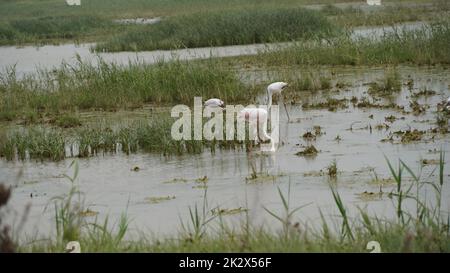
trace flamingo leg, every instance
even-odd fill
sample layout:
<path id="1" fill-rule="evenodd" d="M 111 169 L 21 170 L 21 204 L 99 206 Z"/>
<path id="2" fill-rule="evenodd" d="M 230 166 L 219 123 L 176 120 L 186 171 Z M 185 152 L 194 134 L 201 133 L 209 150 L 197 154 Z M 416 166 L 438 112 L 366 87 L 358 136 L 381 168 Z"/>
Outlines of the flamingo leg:
<path id="1" fill-rule="evenodd" d="M 282 103 L 284 106 L 284 108 L 286 112 L 288 120 L 288 124 L 290 121 L 290 116 L 288 111 L 287 108 L 286 104 L 284 100 L 283 95 L 280 94 L 280 96 Z"/>

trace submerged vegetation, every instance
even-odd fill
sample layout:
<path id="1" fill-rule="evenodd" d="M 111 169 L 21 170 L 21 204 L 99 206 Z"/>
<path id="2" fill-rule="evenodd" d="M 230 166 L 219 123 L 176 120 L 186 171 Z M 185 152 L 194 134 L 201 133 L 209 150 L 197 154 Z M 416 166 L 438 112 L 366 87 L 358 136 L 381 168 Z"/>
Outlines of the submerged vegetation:
<path id="1" fill-rule="evenodd" d="M 394 69 L 389 69 L 384 71 L 384 78 L 379 82 L 375 82 L 371 83 L 369 88 L 368 93 L 372 95 L 391 95 L 395 92 L 399 92 L 401 89 L 401 79 L 399 73 Z"/>
<path id="2" fill-rule="evenodd" d="M 294 155 L 301 156 L 314 156 L 318 154 L 319 152 L 314 145 L 313 146 L 312 144 L 305 147 L 304 150 L 298 152 Z"/>

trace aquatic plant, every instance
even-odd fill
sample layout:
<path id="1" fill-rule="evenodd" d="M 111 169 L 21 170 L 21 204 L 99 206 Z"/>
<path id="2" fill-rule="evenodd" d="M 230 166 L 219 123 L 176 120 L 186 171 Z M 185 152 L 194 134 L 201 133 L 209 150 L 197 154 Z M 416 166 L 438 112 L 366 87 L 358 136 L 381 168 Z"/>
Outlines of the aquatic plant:
<path id="1" fill-rule="evenodd" d="M 200 96 L 204 98 L 219 97 L 228 102 L 247 102 L 254 94 L 251 89 L 244 92 L 245 87 L 238 77 L 236 73 L 223 66 L 218 60 L 210 60 L 206 62 L 199 63 L 180 61 L 167 62 L 161 61 L 153 65 L 144 64 L 139 62 L 131 63 L 127 66 L 107 63 L 99 59 L 99 65 L 83 62 L 78 55 L 78 63 L 74 65 L 62 64 L 60 68 L 54 71 L 41 71 L 36 75 L 29 75 L 18 80 L 14 67 L 4 73 L 0 74 L 0 118 L 7 120 L 17 119 L 25 113 L 35 114 L 30 121 L 35 121 L 39 119 L 38 113 L 49 115 L 55 115 L 80 110 L 102 110 L 133 109 L 149 103 L 156 103 L 160 105 L 177 103 L 192 104 L 194 96 Z M 63 126 L 72 126 L 79 123 L 72 118 L 63 120 L 59 117 L 59 123 Z"/>
<path id="2" fill-rule="evenodd" d="M 332 178 L 336 178 L 338 172 L 337 165 L 337 161 L 335 160 L 334 159 L 326 169 L 329 177 Z"/>
<path id="3" fill-rule="evenodd" d="M 361 38 L 355 39 L 348 35 L 340 35 L 334 39 L 330 39 L 325 43 L 297 43 L 289 47 L 277 50 L 270 50 L 264 53 L 253 56 L 239 57 L 247 62 L 258 63 L 272 66 L 281 65 L 372 65 L 399 64 L 405 63 L 414 64 L 446 64 L 450 63 L 450 50 L 448 46 L 450 43 L 450 23 L 446 21 L 441 22 L 435 22 L 430 25 L 417 30 L 396 29 L 396 31 L 386 33 L 379 38 L 375 39 L 369 38 Z"/>
<path id="4" fill-rule="evenodd" d="M 311 38 L 319 38 L 332 36 L 336 31 L 336 27 L 330 24 L 325 17 L 315 11 L 299 8 L 274 8 L 268 9 L 259 8 L 255 9 L 212 12 L 201 12 L 185 15 L 169 17 L 157 24 L 143 28 L 137 28 L 122 35 L 118 35 L 103 43 L 97 44 L 96 49 L 100 51 L 136 51 L 162 49 L 185 48 L 259 43 L 288 41 Z"/>

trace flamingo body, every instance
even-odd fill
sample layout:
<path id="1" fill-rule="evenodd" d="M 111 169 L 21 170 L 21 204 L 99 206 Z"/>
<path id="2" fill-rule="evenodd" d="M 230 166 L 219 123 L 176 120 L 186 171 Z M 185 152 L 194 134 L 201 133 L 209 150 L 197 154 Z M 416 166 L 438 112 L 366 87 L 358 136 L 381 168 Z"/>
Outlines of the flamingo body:
<path id="1" fill-rule="evenodd" d="M 204 106 L 207 107 L 219 107 L 223 108 L 225 105 L 223 101 L 217 98 L 212 98 L 205 101 Z"/>

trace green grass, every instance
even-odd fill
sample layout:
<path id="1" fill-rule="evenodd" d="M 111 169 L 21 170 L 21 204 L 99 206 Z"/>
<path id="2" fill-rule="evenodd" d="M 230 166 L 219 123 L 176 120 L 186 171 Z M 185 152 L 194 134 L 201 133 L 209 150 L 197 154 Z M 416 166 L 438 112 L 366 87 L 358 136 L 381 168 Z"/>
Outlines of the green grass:
<path id="1" fill-rule="evenodd" d="M 19 252 L 62 252 L 68 240 L 76 240 L 80 242 L 82 252 L 370 252 L 366 248 L 368 241 L 379 241 L 382 252 L 450 252 L 450 241 L 449 216 L 441 208 L 442 189 L 444 182 L 444 155 L 441 151 L 439 167 L 434 172 L 436 180 L 432 182 L 429 177 L 423 179 L 400 159 L 397 167 L 387 160 L 393 178 L 396 182 L 397 187 L 386 195 L 391 199 L 397 213 L 394 219 L 369 214 L 366 209 L 358 208 L 356 215 L 350 215 L 347 207 L 335 186 L 331 186 L 331 197 L 335 200 L 336 208 L 340 214 L 340 219 L 328 217 L 319 209 L 323 225 L 315 228 L 297 221 L 301 209 L 308 204 L 295 208 L 290 208 L 290 184 L 286 193 L 278 189 L 284 212 L 280 213 L 266 209 L 267 213 L 279 221 L 280 227 L 254 226 L 247 215 L 238 227 L 226 225 L 222 216 L 213 214 L 208 206 L 207 191 L 205 191 L 202 205 L 188 208 L 187 219 L 180 218 L 181 228 L 179 233 L 168 237 L 158 237 L 141 234 L 138 239 L 124 239 L 128 229 L 128 219 L 125 213 L 115 225 L 108 224 L 108 217 L 103 223 L 93 222 L 75 217 L 83 207 L 73 205 L 78 194 L 74 182 L 78 171 L 76 163 L 73 177 L 68 177 L 72 184 L 69 194 L 57 199 L 55 203 L 56 212 L 55 221 L 58 232 L 57 237 L 44 240 L 38 240 L 16 247 Z M 419 194 L 426 186 L 435 196 L 435 202 L 430 203 L 429 200 Z M 406 200 L 416 209 L 407 211 L 404 206 Z M 412 179 L 413 183 L 404 181 L 406 176 Z"/>
<path id="2" fill-rule="evenodd" d="M 0 156 L 4 157 L 8 160 L 12 160 L 16 158 L 23 160 L 27 158 L 46 159 L 57 161 L 65 158 L 65 149 L 66 141 L 61 131 L 49 130 L 38 128 L 31 128 L 7 133 L 0 141 Z"/>
<path id="3" fill-rule="evenodd" d="M 450 64 L 450 22 L 440 22 L 418 30 L 410 31 L 400 29 L 395 33 L 387 33 L 378 40 L 367 38 L 351 39 L 349 35 L 344 35 L 337 38 L 328 40 L 327 43 L 298 43 L 285 49 L 270 51 L 256 56 L 240 57 L 240 59 L 250 62 L 273 66 L 286 65 L 362 65 L 407 64 L 427 65 L 428 64 Z"/>
<path id="4" fill-rule="evenodd" d="M 340 26 L 345 27 L 370 26 L 378 26 L 382 25 L 387 26 L 400 23 L 419 21 L 434 21 L 438 18 L 443 18 L 447 17 L 450 10 L 450 3 L 447 1 L 437 0 L 435 1 L 432 0 L 428 1 L 421 1 L 430 4 L 428 5 L 423 5 L 409 6 L 396 0 L 396 4 L 388 6 L 384 6 L 370 11 L 365 11 L 358 7 L 354 7 L 338 8 L 337 6 L 330 4 L 324 6 L 320 11 L 332 22 Z"/>
<path id="5" fill-rule="evenodd" d="M 115 124 L 112 128 L 106 125 L 98 124 L 78 128 L 64 129 L 56 127 L 33 126 L 5 132 L 0 141 L 0 156 L 8 160 L 48 160 L 57 161 L 72 157 L 88 157 L 106 154 L 124 153 L 128 155 L 139 152 L 154 153 L 166 156 L 189 154 L 198 154 L 208 149 L 213 153 L 218 149 L 244 149 L 244 141 L 232 141 L 182 140 L 178 141 L 173 139 L 171 135 L 171 128 L 175 119 L 165 114 L 156 114 L 148 120 L 139 120 L 126 124 Z"/>
<path id="6" fill-rule="evenodd" d="M 200 47 L 233 45 L 296 40 L 306 38 L 318 38 L 332 36 L 335 29 L 320 13 L 299 8 L 294 9 L 259 9 L 225 12 L 207 13 L 203 12 L 168 18 L 157 24 L 140 28 L 122 35 L 117 36 L 104 43 L 97 45 L 96 49 L 100 51 L 128 51 Z"/>
<path id="7" fill-rule="evenodd" d="M 55 16 L 51 16 L 39 18 L 24 18 L 12 20 L 7 23 L 0 24 L 0 44 L 10 44 L 14 43 L 19 44 L 33 42 L 37 42 L 45 40 L 66 39 L 74 40 L 86 36 L 92 36 L 97 33 L 114 27 L 113 22 L 97 16 L 85 15 L 87 16 L 63 16 L 59 17 Z"/>
<path id="8" fill-rule="evenodd" d="M 173 38 L 182 38 L 186 31 L 190 36 L 186 39 L 195 44 L 201 41 L 192 39 L 197 35 L 193 30 L 206 30 L 210 37 L 201 37 L 202 43 L 217 42 L 218 35 L 211 31 L 218 28 L 207 25 L 199 26 L 203 22 L 210 23 L 207 18 L 213 19 L 213 14 L 221 13 L 232 14 L 228 19 L 235 19 L 246 10 L 262 14 L 264 10 L 276 11 L 282 9 L 289 9 L 288 16 L 290 21 L 295 21 L 289 14 L 305 4 L 329 4 L 319 12 L 328 18 L 334 25 L 350 27 L 365 25 L 384 25 L 402 22 L 419 20 L 432 21 L 436 18 L 445 18 L 448 14 L 450 7 L 447 2 L 440 0 L 423 0 L 418 2 L 432 3 L 432 6 L 418 7 L 410 7 L 402 5 L 393 8 L 377 9 L 371 12 L 363 11 L 358 8 L 337 8 L 331 5 L 342 2 L 362 2 L 355 0 L 323 0 L 319 1 L 309 0 L 192 0 L 188 1 L 170 0 L 94 0 L 84 1 L 80 7 L 68 7 L 63 0 L 23 0 L 11 1 L 5 0 L 0 2 L 0 45 L 57 43 L 62 42 L 96 42 L 110 40 L 109 45 L 113 51 L 121 48 L 136 49 L 144 44 L 148 48 L 152 43 L 149 37 L 140 37 L 139 34 L 150 35 L 158 34 L 170 25 L 178 28 L 178 35 L 171 38 L 177 42 L 168 46 L 169 40 L 160 35 L 160 43 L 170 48 L 189 44 L 188 41 L 180 41 Z M 150 18 L 159 16 L 167 18 L 173 23 L 162 23 L 167 26 L 162 28 L 158 31 L 152 31 L 150 26 L 134 25 L 122 25 L 113 23 L 113 19 L 128 18 Z M 241 34 L 246 34 L 252 28 L 267 26 L 265 20 L 254 25 L 247 22 L 239 21 L 246 27 L 238 29 Z M 243 37 L 232 37 L 233 42 L 259 40 L 251 36 Z M 193 19 L 185 21 L 187 25 L 172 24 L 185 16 Z M 219 33 L 225 30 L 231 33 L 234 29 L 222 23 L 223 29 L 219 29 Z M 194 18 L 192 14 L 207 14 L 205 18 Z M 299 32 L 290 28 L 291 34 L 289 38 Z M 267 36 L 268 30 L 261 32 L 262 37 Z M 224 35 L 219 39 L 223 42 L 228 39 Z M 269 37 L 271 41 L 275 38 L 287 38 L 283 37 Z M 130 45 L 126 45 L 126 41 L 133 41 Z M 267 18 L 274 18 L 275 12 Z M 406 2 L 404 1 L 388 1 L 392 2 Z"/>
<path id="9" fill-rule="evenodd" d="M 36 75 L 31 75 L 21 79 L 16 78 L 14 68 L 0 76 L 0 120 L 10 120 L 23 118 L 26 113 L 35 113 L 37 119 L 48 114 L 58 114 L 62 112 L 81 110 L 111 110 L 135 108 L 149 103 L 162 105 L 175 104 L 192 104 L 195 95 L 205 98 L 218 97 L 229 103 L 233 102 L 248 101 L 254 92 L 247 90 L 236 73 L 221 65 L 219 61 L 213 60 L 200 63 L 179 61 L 167 62 L 162 61 L 154 65 L 135 63 L 125 66 L 106 63 L 100 60 L 100 64 L 96 66 L 80 62 L 76 66 L 63 65 L 56 71 L 42 71 Z"/>
<path id="10" fill-rule="evenodd" d="M 69 128 L 81 126 L 82 124 L 80 120 L 77 116 L 65 114 L 56 118 L 55 123 L 58 126 L 64 128 Z"/>
<path id="11" fill-rule="evenodd" d="M 113 23 L 113 19 L 128 18 L 150 18 L 159 16 L 168 17 L 203 12 L 239 11 L 246 9 L 274 9 L 282 7 L 287 8 L 297 8 L 304 3 L 314 2 L 309 0 L 298 1 L 294 0 L 194 0 L 187 1 L 169 0 L 131 0 L 127 1 L 117 0 L 94 0 L 84 1 L 80 7 L 68 7 L 65 2 L 60 0 L 43 0 L 37 1 L 29 0 L 7 1 L 9 0 L 0 1 L 0 45 L 13 44 L 26 44 L 30 43 L 37 44 L 52 42 L 71 41 L 102 41 L 121 33 L 135 32 L 135 29 L 143 30 L 147 27 L 131 25 L 125 26 Z M 321 2 L 340 2 L 332 0 L 324 0 Z"/>
<path id="12" fill-rule="evenodd" d="M 38 1 L 32 0 L 2 0 L 0 3 L 0 18 L 7 20 L 22 18 L 36 18 L 48 16 L 63 16 L 72 15 L 76 16 L 101 14 L 108 18 L 129 18 L 142 17 L 167 16 L 197 12 L 200 10 L 204 11 L 225 10 L 236 10 L 259 7 L 297 7 L 303 4 L 322 3 L 357 2 L 357 0 L 252 0 L 159 0 L 91 0 L 82 2 L 82 5 L 78 7 L 68 7 L 64 1 L 56 0 L 42 0 Z"/>

